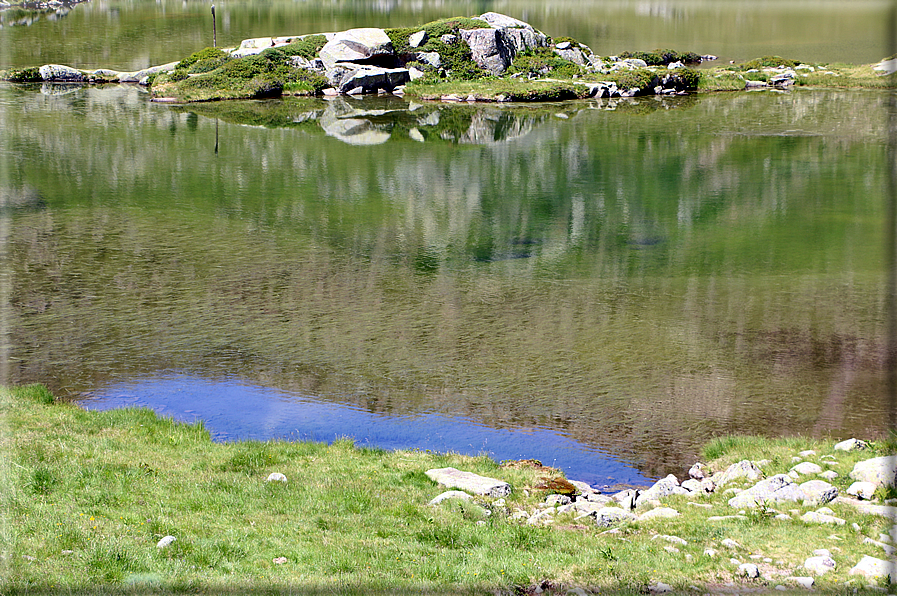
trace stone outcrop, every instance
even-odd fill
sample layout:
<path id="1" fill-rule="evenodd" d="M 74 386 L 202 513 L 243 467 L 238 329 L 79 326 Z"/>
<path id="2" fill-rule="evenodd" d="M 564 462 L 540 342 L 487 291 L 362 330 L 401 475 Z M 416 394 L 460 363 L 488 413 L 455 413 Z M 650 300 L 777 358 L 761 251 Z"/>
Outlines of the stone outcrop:
<path id="1" fill-rule="evenodd" d="M 73 82 L 78 83 L 86 81 L 87 77 L 80 71 L 74 68 L 62 65 L 52 64 L 40 66 L 39 71 L 41 77 L 44 81 L 55 82 Z"/>
<path id="2" fill-rule="evenodd" d="M 849 476 L 854 480 L 862 482 L 868 482 L 878 486 L 897 486 L 897 455 L 892 455 L 873 458 L 856 463 Z"/>
<path id="3" fill-rule="evenodd" d="M 482 476 L 469 472 L 465 472 L 452 468 L 426 470 L 426 475 L 433 481 L 450 488 L 456 488 L 479 495 L 484 495 L 494 497 L 503 497 L 511 494 L 511 486 L 506 482 Z"/>
<path id="4" fill-rule="evenodd" d="M 856 575 L 875 580 L 888 578 L 890 583 L 897 583 L 897 564 L 893 561 L 884 560 L 869 556 L 863 556 L 861 560 L 849 571 L 849 575 Z"/>
<path id="5" fill-rule="evenodd" d="M 356 28 L 335 34 L 323 47 L 319 52 L 319 56 L 328 70 L 340 62 L 364 63 L 394 66 L 395 62 L 392 43 L 383 29 L 375 28 Z"/>

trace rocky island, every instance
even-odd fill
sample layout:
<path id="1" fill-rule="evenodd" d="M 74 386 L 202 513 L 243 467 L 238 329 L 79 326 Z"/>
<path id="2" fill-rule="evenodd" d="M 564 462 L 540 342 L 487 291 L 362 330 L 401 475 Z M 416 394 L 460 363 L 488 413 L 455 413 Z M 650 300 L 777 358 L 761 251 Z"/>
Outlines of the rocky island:
<path id="1" fill-rule="evenodd" d="M 597 56 L 588 46 L 568 37 L 553 38 L 518 19 L 491 11 L 474 17 L 455 17 L 406 28 L 357 28 L 340 32 L 246 39 L 236 48 L 205 48 L 181 60 L 135 72 L 120 72 L 108 69 L 86 71 L 59 64 L 0 72 L 1 79 L 19 83 L 37 82 L 74 84 L 135 83 L 148 87 L 154 100 L 177 103 L 229 99 L 250 99 L 296 95 L 354 95 L 387 93 L 448 101 L 545 101 L 597 97 L 626 97 L 681 94 L 698 91 L 745 90 L 803 85 L 846 87 L 890 87 L 894 82 L 897 60 L 892 56 L 877 64 L 864 66 L 811 64 L 770 55 L 741 64 L 697 69 L 702 62 L 716 60 L 715 56 L 661 49 L 650 52 L 624 52 L 614 56 Z"/>

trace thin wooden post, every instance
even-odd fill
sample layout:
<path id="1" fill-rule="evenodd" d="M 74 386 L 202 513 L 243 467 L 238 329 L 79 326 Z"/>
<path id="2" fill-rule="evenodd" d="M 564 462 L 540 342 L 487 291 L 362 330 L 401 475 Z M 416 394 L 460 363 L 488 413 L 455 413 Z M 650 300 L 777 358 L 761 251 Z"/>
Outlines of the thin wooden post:
<path id="1" fill-rule="evenodd" d="M 216 26 L 215 7 L 214 3 L 211 6 L 211 10 L 213 21 L 213 47 L 217 47 L 217 35 Z"/>

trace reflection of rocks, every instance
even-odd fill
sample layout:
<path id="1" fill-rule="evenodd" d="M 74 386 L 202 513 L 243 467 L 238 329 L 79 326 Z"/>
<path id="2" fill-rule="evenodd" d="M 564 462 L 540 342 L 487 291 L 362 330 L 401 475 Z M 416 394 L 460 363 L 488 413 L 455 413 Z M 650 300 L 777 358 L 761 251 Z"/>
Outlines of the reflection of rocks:
<path id="1" fill-rule="evenodd" d="M 42 83 L 40 91 L 42 95 L 57 96 L 65 95 L 79 91 L 83 89 L 82 85 L 76 84 L 52 83 Z"/>
<path id="2" fill-rule="evenodd" d="M 88 0 L 71 0 L 63 2 L 58 0 L 52 0 L 48 2 L 0 3 L 0 28 L 7 26 L 29 26 L 35 24 L 43 17 L 50 21 L 55 21 L 67 16 L 75 6 Z M 13 18 L 6 19 L 5 16 L 14 14 Z M 22 11 L 26 12 L 23 16 Z M 13 11 L 9 9 L 18 9 Z"/>
<path id="3" fill-rule="evenodd" d="M 344 100 L 336 99 L 328 103 L 327 107 L 318 119 L 319 124 L 326 134 L 349 144 L 358 145 L 373 145 L 385 143 L 391 135 L 390 131 L 368 119 L 373 116 L 381 116 L 385 112 L 357 110 Z"/>
<path id="4" fill-rule="evenodd" d="M 11 211 L 29 211 L 43 209 L 45 205 L 37 190 L 29 186 L 21 188 L 7 187 L 0 187 L 0 213 Z"/>

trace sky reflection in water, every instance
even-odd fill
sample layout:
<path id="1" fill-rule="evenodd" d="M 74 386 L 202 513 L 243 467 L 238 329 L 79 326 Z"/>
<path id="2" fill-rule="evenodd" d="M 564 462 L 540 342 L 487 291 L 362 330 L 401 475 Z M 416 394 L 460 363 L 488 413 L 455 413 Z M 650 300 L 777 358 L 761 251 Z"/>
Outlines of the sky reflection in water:
<path id="1" fill-rule="evenodd" d="M 342 437 L 352 437 L 357 445 L 393 449 L 416 449 L 443 452 L 451 451 L 471 455 L 485 454 L 498 461 L 513 459 L 535 458 L 563 470 L 568 478 L 584 481 L 598 487 L 623 484 L 646 485 L 652 482 L 636 470 L 591 447 L 578 442 L 558 432 L 537 428 L 526 430 L 508 430 L 491 428 L 462 417 L 430 413 L 405 416 L 395 416 L 373 413 L 355 407 L 322 402 L 300 394 L 229 380 L 210 380 L 187 375 L 171 374 L 115 384 L 99 389 L 80 404 L 88 410 L 104 410 L 121 407 L 148 407 L 161 415 L 188 422 L 203 420 L 215 441 L 280 438 L 329 442 Z"/>

